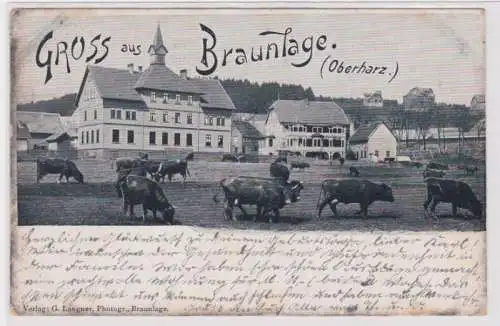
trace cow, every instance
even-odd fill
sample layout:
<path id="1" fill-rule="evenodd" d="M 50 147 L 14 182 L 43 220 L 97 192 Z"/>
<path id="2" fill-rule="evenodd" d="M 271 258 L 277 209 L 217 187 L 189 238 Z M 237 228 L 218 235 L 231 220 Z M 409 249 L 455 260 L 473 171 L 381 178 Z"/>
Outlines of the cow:
<path id="1" fill-rule="evenodd" d="M 467 175 L 475 175 L 478 170 L 478 167 L 476 166 L 465 166 L 464 168 L 466 176 Z"/>
<path id="2" fill-rule="evenodd" d="M 184 183 L 186 179 L 186 175 L 191 176 L 188 167 L 188 161 L 184 159 L 183 160 L 167 161 L 162 161 L 156 172 L 153 176 L 156 181 L 160 181 L 165 182 L 165 176 L 168 176 L 168 180 L 172 182 L 172 176 L 176 174 L 181 174 Z"/>
<path id="3" fill-rule="evenodd" d="M 343 180 L 337 180 L 329 179 L 322 182 L 320 193 L 317 203 L 317 218 L 321 220 L 321 212 L 328 203 L 335 217 L 338 216 L 336 208 L 338 203 L 348 204 L 355 203 L 360 203 L 360 209 L 359 213 L 362 213 L 364 217 L 367 217 L 368 208 L 374 201 L 394 202 L 394 199 L 391 187 L 383 183 L 379 184 L 366 180 L 347 179 Z M 322 201 L 322 194 L 324 194 Z"/>
<path id="4" fill-rule="evenodd" d="M 66 178 L 66 182 L 69 182 L 69 178 L 72 177 L 79 183 L 84 183 L 84 176 L 79 170 L 74 162 L 66 159 L 54 159 L 46 159 L 42 160 L 37 158 L 37 178 L 36 182 L 38 183 L 45 175 L 50 174 L 59 174 L 58 183 L 60 183 L 63 176 Z"/>
<path id="5" fill-rule="evenodd" d="M 462 208 L 468 210 L 473 213 L 476 217 L 481 218 L 483 213 L 482 205 L 468 184 L 460 181 L 445 179 L 429 178 L 426 180 L 427 194 L 427 198 L 423 205 L 425 210 L 425 217 L 427 218 L 428 209 L 430 205 L 430 212 L 435 220 L 437 220 L 437 216 L 435 213 L 435 208 L 440 202 L 452 204 L 452 212 L 453 216 L 457 216 L 457 208 Z"/>
<path id="6" fill-rule="evenodd" d="M 308 168 L 310 167 L 309 163 L 305 162 L 291 162 L 291 169 L 297 168 L 298 169 L 305 170 L 303 169 Z"/>
<path id="7" fill-rule="evenodd" d="M 223 154 L 221 161 L 224 162 L 242 162 L 246 160 L 246 157 L 243 155 Z"/>
<path id="8" fill-rule="evenodd" d="M 169 203 L 160 185 L 156 182 L 142 176 L 132 175 L 128 175 L 119 185 L 122 195 L 123 211 L 126 215 L 128 209 L 130 217 L 134 217 L 134 212 L 133 210 L 135 205 L 142 205 L 143 211 L 142 218 L 144 223 L 146 221 L 147 211 L 150 210 L 153 212 L 153 218 L 156 219 L 157 210 L 161 212 L 164 222 L 171 224 L 174 224 L 174 216 L 176 207 Z"/>
<path id="9" fill-rule="evenodd" d="M 120 184 L 125 181 L 127 176 L 132 175 L 144 177 L 147 177 L 150 172 L 147 167 L 143 166 L 139 166 L 134 168 L 126 169 L 121 169 L 121 170 L 117 172 L 117 180 L 115 184 L 115 186 L 119 198 L 122 198 L 122 192 L 120 188 Z"/>
<path id="10" fill-rule="evenodd" d="M 296 202 L 300 199 L 300 191 L 304 188 L 302 182 L 296 180 L 283 184 L 281 179 L 267 178 L 257 178 L 241 176 L 232 178 L 225 178 L 220 181 L 220 187 L 225 196 L 224 201 L 225 205 L 224 210 L 224 215 L 225 219 L 231 219 L 235 221 L 234 206 L 238 206 L 246 218 L 248 215 L 242 205 L 257 205 L 257 213 L 252 221 L 256 222 L 261 217 L 272 211 L 274 212 L 276 223 L 279 219 L 279 210 L 288 204 Z M 216 195 L 212 198 L 216 203 L 219 202 Z M 269 223 L 273 223 L 273 218 L 269 216 Z"/>
<path id="11" fill-rule="evenodd" d="M 115 160 L 116 170 L 116 172 L 118 172 L 122 169 L 130 169 L 136 167 L 137 167 L 147 161 L 148 160 L 146 160 L 142 158 L 124 157 L 120 157 Z"/>
<path id="12" fill-rule="evenodd" d="M 271 177 L 280 179 L 284 183 L 286 183 L 289 179 L 290 175 L 290 171 L 286 165 L 280 163 L 280 162 L 274 161 L 270 166 L 270 175 Z"/>
<path id="13" fill-rule="evenodd" d="M 430 162 L 426 167 L 427 169 L 440 170 L 447 170 L 449 169 L 448 165 L 444 164 L 437 163 L 435 162 Z"/>
<path id="14" fill-rule="evenodd" d="M 355 167 L 351 166 L 350 168 L 349 166 L 349 176 L 359 177 L 359 170 Z"/>
<path id="15" fill-rule="evenodd" d="M 427 178 L 431 177 L 432 178 L 442 178 L 444 177 L 446 173 L 443 171 L 426 168 L 423 172 L 423 176 L 424 180 Z"/>

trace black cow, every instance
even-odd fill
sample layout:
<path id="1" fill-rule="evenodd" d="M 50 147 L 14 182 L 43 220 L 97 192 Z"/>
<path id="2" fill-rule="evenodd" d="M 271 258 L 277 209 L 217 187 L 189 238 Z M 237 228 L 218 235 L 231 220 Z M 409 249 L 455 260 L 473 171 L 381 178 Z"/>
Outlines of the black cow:
<path id="1" fill-rule="evenodd" d="M 426 168 L 423 172 L 423 176 L 424 180 L 427 178 L 442 178 L 444 177 L 446 173 L 443 171 Z"/>
<path id="2" fill-rule="evenodd" d="M 466 175 L 475 175 L 478 170 L 478 167 L 476 166 L 465 166 L 464 170 L 465 170 Z"/>
<path id="3" fill-rule="evenodd" d="M 143 164 L 148 160 L 142 158 L 124 157 L 120 157 L 115 160 L 116 169 L 116 173 L 117 172 L 123 169 L 129 169 L 137 167 Z"/>
<path id="4" fill-rule="evenodd" d="M 355 167 L 351 166 L 350 168 L 349 166 L 349 176 L 359 177 L 359 170 Z"/>
<path id="5" fill-rule="evenodd" d="M 306 162 L 292 162 L 291 165 L 291 169 L 297 168 L 298 169 L 304 170 L 305 168 L 309 168 L 310 166 L 310 164 Z"/>
<path id="6" fill-rule="evenodd" d="M 444 164 L 442 164 L 434 162 L 429 162 L 431 163 L 427 164 L 427 169 L 440 170 L 447 170 L 449 169 L 448 165 Z"/>
<path id="7" fill-rule="evenodd" d="M 151 210 L 153 213 L 153 217 L 155 220 L 157 211 L 161 211 L 164 222 L 172 224 L 174 223 L 175 206 L 169 203 L 161 187 L 157 182 L 141 176 L 132 175 L 128 175 L 123 182 L 120 183 L 120 189 L 123 195 L 123 212 L 126 213 L 128 208 L 130 217 L 134 216 L 133 209 L 135 205 L 142 205 L 143 209 L 143 215 L 142 213 L 143 223 L 146 220 L 147 210 Z"/>
<path id="8" fill-rule="evenodd" d="M 365 217 L 367 216 L 368 208 L 373 202 L 377 201 L 394 202 L 394 199 L 391 187 L 383 183 L 379 184 L 374 183 L 367 180 L 358 180 L 354 179 L 336 180 L 329 179 L 322 182 L 321 189 L 317 204 L 317 218 L 321 219 L 321 213 L 326 204 L 328 203 L 336 218 L 337 214 L 336 207 L 338 203 L 348 204 L 355 203 L 360 203 L 360 211 Z M 324 193 L 323 200 L 321 201 L 323 192 Z"/>
<path id="9" fill-rule="evenodd" d="M 273 162 L 270 166 L 270 176 L 274 178 L 277 178 L 281 180 L 285 183 L 289 180 L 290 175 L 290 171 L 287 166 L 278 162 Z"/>
<path id="10" fill-rule="evenodd" d="M 454 180 L 430 178 L 426 180 L 427 192 L 427 198 L 423 205 L 427 216 L 429 206 L 430 204 L 430 211 L 434 218 L 437 219 L 437 215 L 435 213 L 435 209 L 438 203 L 443 202 L 452 204 L 452 210 L 453 216 L 457 216 L 457 208 L 462 208 L 471 211 L 476 217 L 481 218 L 483 213 L 481 203 L 473 192 L 469 185 L 463 182 Z"/>
<path id="11" fill-rule="evenodd" d="M 176 174 L 181 174 L 183 178 L 183 183 L 186 179 L 186 175 L 190 175 L 188 167 L 188 161 L 184 159 L 185 160 L 166 161 L 162 161 L 156 173 L 154 173 L 154 180 L 159 181 L 165 182 L 165 176 L 168 176 L 168 180 L 172 182 L 172 176 Z"/>
<path id="12" fill-rule="evenodd" d="M 293 181 L 283 184 L 281 179 L 261 178 L 257 178 L 240 176 L 240 177 L 221 179 L 220 186 L 225 196 L 224 201 L 225 205 L 224 210 L 224 216 L 226 220 L 232 218 L 235 222 L 234 206 L 238 206 L 246 218 L 248 215 L 242 205 L 257 205 L 257 213 L 254 218 L 255 222 L 262 216 L 267 216 L 265 215 L 273 210 L 275 217 L 275 221 L 279 221 L 279 210 L 283 208 L 286 204 L 297 202 L 300 198 L 300 191 L 304 188 L 302 182 L 298 181 Z M 215 202 L 219 202 L 216 195 L 212 198 Z M 273 222 L 272 216 L 269 216 L 269 223 Z"/>
<path id="13" fill-rule="evenodd" d="M 46 174 L 59 174 L 58 183 L 60 183 L 63 176 L 66 178 L 66 182 L 69 182 L 69 178 L 72 177 L 79 183 L 84 183 L 84 177 L 77 167 L 75 163 L 69 160 L 65 159 L 46 159 L 42 160 L 37 158 L 37 184 Z"/>
<path id="14" fill-rule="evenodd" d="M 121 170 L 117 172 L 117 180 L 115 184 L 115 186 L 119 198 L 122 198 L 122 192 L 120 188 L 120 184 L 126 181 L 126 177 L 130 175 L 140 176 L 143 177 L 147 177 L 147 175 L 151 173 L 150 172 L 147 167 L 143 166 L 133 167 L 135 168 L 125 169 L 121 169 Z"/>

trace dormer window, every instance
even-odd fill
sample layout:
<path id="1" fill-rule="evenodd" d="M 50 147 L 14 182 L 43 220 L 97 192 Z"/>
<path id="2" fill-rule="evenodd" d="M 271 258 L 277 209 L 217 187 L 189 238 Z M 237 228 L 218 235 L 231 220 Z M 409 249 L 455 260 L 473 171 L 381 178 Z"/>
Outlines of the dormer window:
<path id="1" fill-rule="evenodd" d="M 156 102 L 156 92 L 151 92 L 151 102 Z"/>
<path id="2" fill-rule="evenodd" d="M 181 100 L 181 97 L 178 93 L 176 96 L 176 103 L 179 104 Z"/>

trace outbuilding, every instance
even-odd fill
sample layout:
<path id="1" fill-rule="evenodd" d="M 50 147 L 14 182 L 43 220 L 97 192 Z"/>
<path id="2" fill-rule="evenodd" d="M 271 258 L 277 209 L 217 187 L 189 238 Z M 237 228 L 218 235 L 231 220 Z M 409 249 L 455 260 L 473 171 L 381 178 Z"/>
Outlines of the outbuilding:
<path id="1" fill-rule="evenodd" d="M 377 122 L 359 127 L 349 140 L 350 148 L 354 153 L 358 160 L 367 160 L 375 162 L 384 160 L 385 159 L 395 159 L 397 155 L 398 142 L 396 137 L 387 125 L 381 122 Z"/>

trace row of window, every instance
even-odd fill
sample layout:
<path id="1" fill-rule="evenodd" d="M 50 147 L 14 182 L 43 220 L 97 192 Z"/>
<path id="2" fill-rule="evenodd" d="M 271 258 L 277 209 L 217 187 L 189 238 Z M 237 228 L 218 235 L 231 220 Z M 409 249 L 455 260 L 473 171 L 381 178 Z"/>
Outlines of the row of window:
<path id="1" fill-rule="evenodd" d="M 155 102 L 160 101 L 164 103 L 168 103 L 170 99 L 174 99 L 167 93 L 158 93 L 154 91 L 150 93 L 151 102 Z M 175 104 L 180 104 L 181 102 L 181 95 L 176 93 L 175 98 Z M 192 106 L 193 102 L 193 96 L 188 94 L 187 99 L 187 104 Z"/>
<path id="2" fill-rule="evenodd" d="M 116 129 L 112 129 L 112 142 L 116 144 L 120 143 L 120 130 Z M 127 130 L 127 144 L 135 144 L 135 134 L 133 130 Z M 149 145 L 157 145 L 157 133 L 153 131 L 149 133 Z M 169 145 L 169 136 L 168 132 L 161 132 L 161 145 Z M 173 146 L 181 146 L 181 133 L 174 133 L 174 137 Z M 193 147 L 193 135 L 189 133 L 186 136 L 185 146 L 189 147 Z M 205 135 L 205 147 L 212 147 L 212 135 Z M 224 144 L 224 140 L 222 134 L 217 137 L 217 148 L 223 148 Z"/>
<path id="3" fill-rule="evenodd" d="M 364 159 L 362 158 L 367 158 L 367 151 L 360 151 L 355 153 L 358 158 Z M 377 157 L 378 159 L 379 155 L 379 151 L 377 150 L 375 150 L 374 154 L 370 153 L 370 156 L 373 155 Z M 390 151 L 386 151 L 386 157 L 389 158 L 391 154 L 391 152 Z"/>
<path id="4" fill-rule="evenodd" d="M 205 125 L 212 126 L 214 125 L 214 119 L 215 121 L 215 125 L 218 126 L 225 126 L 225 117 L 220 117 L 206 116 L 204 122 Z"/>
<path id="5" fill-rule="evenodd" d="M 99 143 L 100 141 L 100 130 L 86 130 L 88 131 L 83 131 L 81 132 L 81 136 L 80 143 L 83 144 L 90 144 Z"/>
<path id="6" fill-rule="evenodd" d="M 303 132 L 324 133 L 341 133 L 343 132 L 343 128 L 329 127 L 320 127 L 304 126 L 300 126 L 294 125 L 292 126 L 285 126 L 285 129 L 294 132 Z"/>
<path id="7" fill-rule="evenodd" d="M 174 124 L 178 124 L 182 123 L 181 117 L 181 113 L 179 112 L 175 112 L 174 115 Z M 190 125 L 193 124 L 193 117 L 192 113 L 187 113 L 186 116 L 186 124 Z M 152 122 L 157 122 L 157 112 L 150 112 L 150 119 L 148 119 Z M 168 117 L 168 112 L 163 112 L 165 113 L 161 113 L 162 117 L 162 122 L 167 123 L 169 122 Z"/>
<path id="8" fill-rule="evenodd" d="M 333 139 L 304 139 L 301 138 L 297 139 L 287 139 L 286 146 L 289 147 L 295 147 L 293 146 L 304 147 L 344 147 L 344 142 L 343 140 Z"/>

